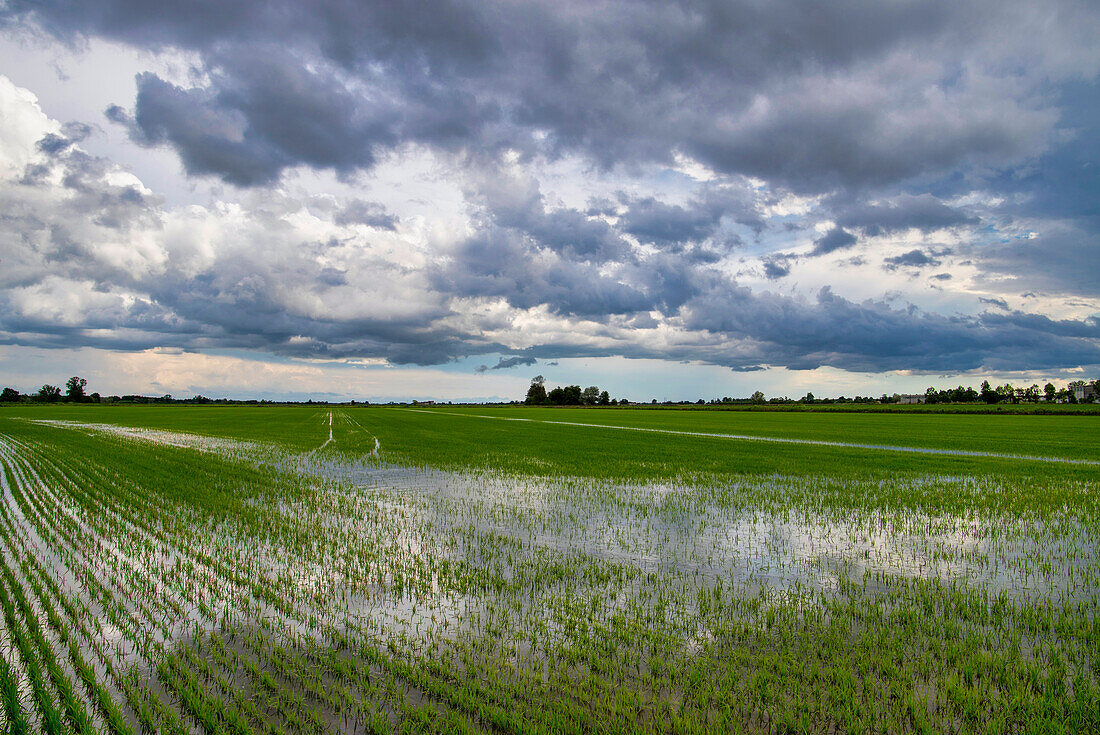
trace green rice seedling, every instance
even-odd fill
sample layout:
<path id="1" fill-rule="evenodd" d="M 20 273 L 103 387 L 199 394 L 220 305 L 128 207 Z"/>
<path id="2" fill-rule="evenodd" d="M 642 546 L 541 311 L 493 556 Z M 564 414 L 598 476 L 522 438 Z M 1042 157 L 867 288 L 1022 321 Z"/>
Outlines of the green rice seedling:
<path id="1" fill-rule="evenodd" d="M 19 692 L 18 680 L 14 671 L 6 658 L 0 657 L 0 698 L 3 702 L 4 711 L 6 718 L 8 731 L 13 735 L 25 735 L 28 731 L 28 724 L 26 714 L 23 709 Z"/>
<path id="2" fill-rule="evenodd" d="M 239 716 L 257 731 L 316 729 L 320 718 L 360 728 L 687 731 L 765 730 L 942 731 L 962 723 L 979 730 L 1041 728 L 1069 720 L 1086 730 L 1096 722 L 1097 480 L 1089 465 L 1068 463 L 1055 472 L 1042 461 L 992 456 L 1017 440 L 1008 425 L 868 419 L 810 423 L 642 412 L 618 415 L 613 423 L 589 413 L 481 411 L 498 418 L 376 409 L 282 409 L 211 413 L 100 413 L 137 429 L 93 428 L 0 420 L 0 457 L 15 486 L 0 510 L 22 559 L 56 546 L 56 562 L 22 568 L 21 586 L 37 573 L 70 577 L 92 603 L 86 613 L 44 583 L 77 635 L 117 682 L 81 614 L 107 621 L 148 664 L 173 651 L 196 676 L 177 700 L 125 695 L 132 711 L 143 699 L 160 723 L 208 703 L 220 728 Z M 1056 458 L 1074 459 L 1077 427 L 1068 422 L 1032 445 Z M 848 445 L 870 442 L 987 453 L 913 455 Z M 120 689 L 146 693 L 149 685 L 127 674 Z M 386 459 L 366 457 L 375 441 Z"/>
<path id="3" fill-rule="evenodd" d="M 4 585 L 0 585 L 0 605 L 2 605 L 6 624 L 15 641 L 30 683 L 41 718 L 42 731 L 51 735 L 62 732 L 61 717 L 51 695 L 46 688 L 34 650 L 21 629 L 16 623 L 15 610 Z"/>

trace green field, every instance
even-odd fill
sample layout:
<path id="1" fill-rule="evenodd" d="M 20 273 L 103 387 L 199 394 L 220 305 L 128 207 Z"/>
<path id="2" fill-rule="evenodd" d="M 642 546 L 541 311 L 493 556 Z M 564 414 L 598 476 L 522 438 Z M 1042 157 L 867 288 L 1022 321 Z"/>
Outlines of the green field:
<path id="1" fill-rule="evenodd" d="M 7 732 L 345 732 L 436 731 L 577 732 L 1086 732 L 1100 727 L 1100 416 L 769 412 L 496 408 L 108 406 L 9 406 L 0 410 L 0 578 L 0 698 Z"/>

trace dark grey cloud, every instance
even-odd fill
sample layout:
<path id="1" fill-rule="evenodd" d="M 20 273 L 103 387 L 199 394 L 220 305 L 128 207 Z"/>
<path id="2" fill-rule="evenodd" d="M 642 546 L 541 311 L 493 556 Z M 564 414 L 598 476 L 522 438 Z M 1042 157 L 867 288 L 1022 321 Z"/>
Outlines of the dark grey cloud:
<path id="1" fill-rule="evenodd" d="M 892 270 L 898 267 L 908 267 L 919 268 L 940 265 L 942 261 L 920 249 L 914 249 L 900 255 L 886 258 L 884 260 L 885 267 Z"/>
<path id="2" fill-rule="evenodd" d="M 142 77 L 132 117 L 137 139 L 174 147 L 190 170 L 248 186 L 269 181 L 290 165 L 304 165 L 346 172 L 370 167 L 380 152 L 411 141 L 462 151 L 578 152 L 603 166 L 649 161 L 668 162 L 677 151 L 692 155 L 720 172 L 749 174 L 793 189 L 817 190 L 885 184 L 976 163 L 1014 162 L 1039 150 L 1056 116 L 1044 113 L 1030 96 L 1030 79 L 991 98 L 985 80 L 957 73 L 971 60 L 1015 59 L 1013 44 L 1029 42 L 1028 3 L 1000 3 L 995 15 L 979 2 L 886 3 L 852 0 L 822 6 L 794 0 L 770 3 L 687 0 L 677 3 L 647 2 L 573 3 L 436 0 L 366 3 L 243 0 L 229 8 L 207 2 L 179 3 L 90 0 L 80 2 L 13 0 L 2 10 L 7 22 L 31 22 L 67 40 L 97 35 L 145 48 L 184 48 L 199 54 L 210 85 L 186 90 L 151 75 Z M 1061 15 L 1052 10 L 1048 35 L 1075 51 L 1076 33 L 1096 21 L 1096 11 L 1074 6 Z M 1011 77 L 1023 74 L 1006 62 L 999 74 Z"/>
<path id="3" fill-rule="evenodd" d="M 135 96 L 105 110 L 138 144 L 175 150 L 188 173 L 247 187 L 271 186 L 294 166 L 333 172 L 346 181 L 407 146 L 425 146 L 460 163 L 472 230 L 457 243 L 440 245 L 421 270 L 362 254 L 378 231 L 314 242 L 271 215 L 239 242 L 191 242 L 156 199 L 135 186 L 106 183 L 106 163 L 79 150 L 91 129 L 68 126 L 39 140 L 35 159 L 0 197 L 4 267 L 0 274 L 0 341 L 24 344 L 253 349 L 300 356 L 379 356 L 397 363 L 432 364 L 470 355 L 506 354 L 494 369 L 546 357 L 618 355 L 713 362 L 743 371 L 776 364 L 799 370 L 826 365 L 855 370 L 1071 367 L 1099 363 L 1095 320 L 1056 320 L 1006 309 L 970 316 L 945 316 L 873 300 L 855 304 L 824 288 L 814 300 L 746 289 L 728 275 L 729 254 L 752 239 L 768 280 L 787 276 L 795 258 L 765 251 L 769 234 L 784 246 L 825 218 L 837 224 L 814 242 L 809 258 L 842 251 L 877 236 L 952 228 L 981 285 L 1093 297 L 1100 293 L 1094 262 L 1100 246 L 1096 156 L 1100 125 L 1093 48 L 1099 8 L 1059 1 L 1034 23 L 1034 2 L 927 2 L 651 2 L 567 3 L 446 0 L 178 3 L 125 0 L 12 0 L 0 8 L 0 23 L 29 23 L 72 43 L 97 36 L 149 50 L 181 50 L 197 63 L 192 82 L 140 73 Z M 634 178 L 617 200 L 597 197 L 579 209 L 545 195 L 526 165 L 576 155 L 589 172 Z M 508 316 L 476 312 L 471 303 L 502 304 L 559 320 L 555 342 L 520 351 L 485 336 L 508 332 Z M 327 210 L 334 226 L 394 230 L 399 220 L 381 205 L 358 199 Z M 669 164 L 691 157 L 716 172 L 716 180 L 685 192 L 686 175 L 641 182 L 648 164 Z M 947 254 L 926 244 L 882 261 L 886 267 L 932 268 Z M 34 208 L 56 180 L 63 195 L 52 212 Z M 644 335 L 660 325 L 673 335 L 648 343 Z M 58 315 L 41 306 L 71 302 L 71 313 Z M 805 204 L 786 205 L 787 194 L 814 194 Z M 514 167 L 493 168 L 505 150 Z"/>
<path id="4" fill-rule="evenodd" d="M 1100 269 L 1096 265 L 1100 251 L 1100 229 L 1091 229 L 1086 222 L 1070 220 L 1046 222 L 1041 232 L 1029 237 L 1014 237 L 1004 242 L 975 245 L 969 251 L 984 274 L 979 279 L 997 288 L 1003 288 L 1006 277 L 1020 289 L 1094 297 L 1100 296 Z"/>
<path id="5" fill-rule="evenodd" d="M 772 281 L 789 275 L 790 271 L 789 259 L 781 257 L 769 257 L 764 259 L 763 263 L 765 276 Z"/>
<path id="6" fill-rule="evenodd" d="M 388 213 L 382 204 L 355 199 L 346 204 L 333 218 L 334 223 L 341 226 L 353 224 L 360 224 L 383 230 L 395 230 L 399 219 L 395 215 Z"/>
<path id="7" fill-rule="evenodd" d="M 263 63 L 243 51 L 242 60 L 233 65 L 233 78 L 220 78 L 215 89 L 183 89 L 150 73 L 140 74 L 130 137 L 146 145 L 170 144 L 179 154 L 189 173 L 214 174 L 236 185 L 262 184 L 273 180 L 288 166 L 302 164 L 346 173 L 373 165 L 376 144 L 392 145 L 396 139 L 386 122 L 362 111 L 360 100 L 334 79 L 289 63 Z M 119 112 L 112 108 L 108 116 L 119 119 Z"/>
<path id="8" fill-rule="evenodd" d="M 1037 370 L 1093 363 L 1100 357 L 1100 322 L 1094 320 L 1057 322 L 1038 315 L 949 317 L 921 312 L 913 308 L 896 309 L 883 302 L 868 301 L 858 304 L 838 296 L 825 287 L 814 305 L 774 294 L 754 294 L 742 287 L 705 294 L 688 305 L 685 321 L 691 327 L 759 341 L 765 345 L 754 361 L 796 369 L 810 369 L 825 365 L 856 371 L 877 371 L 899 369 L 951 372 L 981 368 L 1007 370 L 1026 364 Z"/>
<path id="9" fill-rule="evenodd" d="M 507 369 L 519 366 L 529 366 L 537 364 L 538 360 L 532 357 L 516 356 L 506 358 L 503 357 L 499 358 L 497 364 L 490 366 L 483 364 L 475 368 L 475 372 L 484 373 L 493 370 Z"/>
<path id="10" fill-rule="evenodd" d="M 261 210 L 252 231 L 238 229 L 207 258 L 197 256 L 186 242 L 133 263 L 118 259 L 112 245 L 127 228 L 155 233 L 162 225 L 161 202 L 109 181 L 105 163 L 68 145 L 48 156 L 49 177 L 67 182 L 52 209 L 33 209 L 43 192 L 22 183 L 0 188 L 0 208 L 11 225 L 2 235 L 7 259 L 0 280 L 0 341 L 16 344 L 144 349 L 152 346 L 250 349 L 304 357 L 383 357 L 395 363 L 436 364 L 473 354 L 504 354 L 495 369 L 562 357 L 615 355 L 703 361 L 746 370 L 769 364 L 802 370 L 827 365 L 854 371 L 1061 368 L 1100 363 L 1100 325 L 1094 320 L 1057 320 L 1023 312 L 946 317 L 874 301 L 854 303 L 824 288 L 812 303 L 794 296 L 752 292 L 709 264 L 663 249 L 644 256 L 614 245 L 614 259 L 579 257 L 594 249 L 559 235 L 566 230 L 585 243 L 588 225 L 617 244 L 616 228 L 570 208 L 547 210 L 538 188 L 505 181 L 497 190 L 487 184 L 477 191 L 477 229 L 437 264 L 420 273 L 358 255 L 356 247 L 339 241 L 309 242 L 287 234 Z M 470 297 L 589 322 L 583 334 L 567 333 L 519 352 L 484 336 L 490 330 L 508 330 L 508 319 L 469 314 Z M 650 341 L 637 335 L 664 322 L 681 334 Z M 41 309 L 41 304 L 68 303 L 65 316 Z M 368 215 L 382 214 L 375 207 L 355 202 L 350 207 Z M 920 251 L 902 257 L 907 263 L 937 257 Z M 367 307 L 347 310 L 345 304 L 358 299 Z"/>
<path id="11" fill-rule="evenodd" d="M 1005 300 L 1000 298 L 993 298 L 979 297 L 979 303 L 987 304 L 996 308 L 1008 311 L 1009 307 Z"/>
<path id="12" fill-rule="evenodd" d="M 842 227 L 859 228 L 868 236 L 878 236 L 914 228 L 924 232 L 963 225 L 973 225 L 979 222 L 978 218 L 963 211 L 945 204 L 933 195 L 926 193 L 918 195 L 905 194 L 883 203 L 859 203 L 838 207 L 837 220 Z"/>
<path id="13" fill-rule="evenodd" d="M 692 253 L 689 244 L 711 240 L 726 248 L 739 245 L 739 236 L 722 230 L 725 225 L 744 225 L 758 234 L 764 227 L 764 221 L 752 194 L 744 187 L 705 185 L 684 204 L 670 204 L 651 196 L 634 198 L 623 196 L 622 201 L 626 208 L 618 218 L 617 226 L 642 242 L 656 245 L 670 251 Z M 705 253 L 696 252 L 695 257 L 706 257 Z"/>
<path id="14" fill-rule="evenodd" d="M 691 210 L 679 205 L 670 205 L 649 197 L 633 202 L 620 221 L 620 226 L 626 231 L 644 242 L 668 245 L 705 239 L 713 233 L 717 225 L 717 218 L 710 213 L 697 209 Z"/>
<path id="15" fill-rule="evenodd" d="M 638 288 L 601 273 L 589 264 L 575 262 L 554 256 L 544 261 L 538 257 L 539 244 L 528 237 L 500 228 L 490 228 L 485 232 L 466 241 L 457 249 L 449 263 L 432 274 L 433 286 L 442 292 L 467 297 L 503 298 L 513 307 L 524 309 L 547 305 L 553 313 L 565 316 L 578 316 L 600 320 L 612 314 L 622 314 L 650 308 L 652 300 Z"/>
<path id="16" fill-rule="evenodd" d="M 840 227 L 835 227 L 813 242 L 814 246 L 809 255 L 812 257 L 823 255 L 842 249 L 848 248 L 855 244 L 859 240 L 856 236 Z"/>
<path id="17" fill-rule="evenodd" d="M 530 180 L 519 181 L 505 176 L 491 168 L 482 174 L 482 183 L 468 194 L 481 205 L 484 225 L 505 231 L 514 239 L 527 239 L 529 246 L 549 249 L 567 261 L 588 261 L 601 263 L 628 260 L 632 257 L 630 245 L 615 229 L 602 219 L 571 208 L 548 209 L 537 182 Z"/>

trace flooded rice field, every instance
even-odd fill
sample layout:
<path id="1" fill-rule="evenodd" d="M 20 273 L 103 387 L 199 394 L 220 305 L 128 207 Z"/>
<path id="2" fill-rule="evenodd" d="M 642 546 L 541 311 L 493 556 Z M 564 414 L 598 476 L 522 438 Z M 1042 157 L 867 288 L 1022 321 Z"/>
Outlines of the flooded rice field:
<path id="1" fill-rule="evenodd" d="M 354 447 L 342 442 L 331 412 L 318 418 L 316 447 L 299 451 L 274 443 L 81 421 L 7 420 L 0 428 L 0 530 L 4 727 L 13 732 L 152 732 L 629 731 L 866 732 L 1020 731 L 1052 725 L 1087 729 L 1097 723 L 1100 664 L 1100 537 L 1094 481 L 1046 479 L 1037 503 L 1032 480 L 994 473 L 873 477 L 779 474 L 708 477 L 686 473 L 681 481 L 613 480 L 391 462 L 384 432 L 362 428 Z"/>

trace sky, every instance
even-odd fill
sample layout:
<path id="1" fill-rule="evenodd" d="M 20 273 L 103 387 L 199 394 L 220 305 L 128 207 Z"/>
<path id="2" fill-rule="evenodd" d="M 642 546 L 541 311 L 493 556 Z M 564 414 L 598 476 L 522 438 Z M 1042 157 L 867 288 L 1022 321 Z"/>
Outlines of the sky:
<path id="1" fill-rule="evenodd" d="M 455 0 L 317 1 L 0 0 L 0 382 L 26 392 L 79 374 L 98 392 L 331 400 L 520 400 L 535 374 L 557 384 L 595 385 L 636 401 L 769 395 L 876 395 L 982 382 L 1057 383 L 1100 377 L 1100 5 L 1088 0 L 617 1 Z"/>

